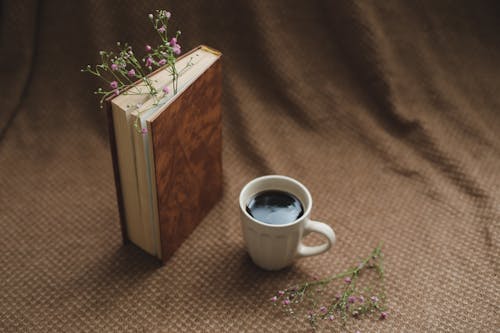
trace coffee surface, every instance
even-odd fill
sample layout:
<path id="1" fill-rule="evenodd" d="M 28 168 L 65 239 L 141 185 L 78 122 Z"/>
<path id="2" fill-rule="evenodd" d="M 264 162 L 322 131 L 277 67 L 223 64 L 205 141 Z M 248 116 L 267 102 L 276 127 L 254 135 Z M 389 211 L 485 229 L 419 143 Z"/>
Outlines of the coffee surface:
<path id="1" fill-rule="evenodd" d="M 304 212 L 302 204 L 298 198 L 292 194 L 287 192 L 275 190 L 269 190 L 258 193 L 253 197 L 250 200 L 247 205 L 246 210 L 252 217 L 264 223 L 272 225 L 282 225 L 290 223 L 296 220 L 302 216 Z"/>

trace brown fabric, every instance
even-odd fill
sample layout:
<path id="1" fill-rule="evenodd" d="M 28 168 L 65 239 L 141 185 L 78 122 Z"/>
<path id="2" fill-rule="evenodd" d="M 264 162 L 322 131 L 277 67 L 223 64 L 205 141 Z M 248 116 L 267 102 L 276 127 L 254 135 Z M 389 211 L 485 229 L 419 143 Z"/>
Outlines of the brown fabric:
<path id="1" fill-rule="evenodd" d="M 86 331 L 90 332 L 305 331 L 308 325 L 275 313 L 267 302 L 277 289 L 303 279 L 335 273 L 347 267 L 381 241 L 385 242 L 387 285 L 390 313 L 387 321 L 353 321 L 347 331 L 462 332 L 492 332 L 499 328 L 500 200 L 500 69 L 498 2 L 429 1 L 416 4 L 409 1 L 218 1 L 168 1 L 175 25 L 181 27 L 183 51 L 203 42 L 224 52 L 224 198 L 164 267 L 132 246 L 122 247 L 104 115 L 92 93 L 98 81 L 79 72 L 80 66 L 97 61 L 97 50 L 111 46 L 116 40 L 129 41 L 138 49 L 153 41 L 146 13 L 166 5 L 164 1 L 6 1 L 1 2 L 0 103 L 0 332 Z M 310 188 L 314 199 L 313 218 L 329 223 L 338 234 L 338 243 L 327 254 L 299 261 L 292 268 L 270 274 L 255 267 L 244 251 L 238 216 L 237 196 L 241 187 L 253 177 L 273 172 L 297 178 Z"/>

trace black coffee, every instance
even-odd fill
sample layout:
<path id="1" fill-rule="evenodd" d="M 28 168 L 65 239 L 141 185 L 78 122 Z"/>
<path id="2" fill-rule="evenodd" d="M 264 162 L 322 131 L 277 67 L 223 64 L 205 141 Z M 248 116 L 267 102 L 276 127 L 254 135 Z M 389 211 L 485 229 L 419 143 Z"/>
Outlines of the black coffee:
<path id="1" fill-rule="evenodd" d="M 290 223 L 296 220 L 302 216 L 304 212 L 302 204 L 299 199 L 292 194 L 287 192 L 275 190 L 267 190 L 269 191 L 264 191 L 257 194 L 251 199 L 247 205 L 246 210 L 251 216 L 258 220 L 267 224 L 276 225 L 282 225 Z"/>

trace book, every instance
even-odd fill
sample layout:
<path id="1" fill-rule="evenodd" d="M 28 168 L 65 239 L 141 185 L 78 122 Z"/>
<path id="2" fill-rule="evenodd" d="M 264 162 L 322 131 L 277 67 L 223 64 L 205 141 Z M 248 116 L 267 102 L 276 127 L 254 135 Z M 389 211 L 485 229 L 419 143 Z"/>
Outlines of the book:
<path id="1" fill-rule="evenodd" d="M 158 100 L 141 93 L 147 88 L 143 82 L 137 82 L 124 93 L 106 100 L 106 110 L 118 205 L 123 239 L 125 243 L 131 242 L 165 263 L 222 196 L 222 133 L 221 110 L 222 76 L 221 53 L 206 46 L 199 46 L 176 60 L 176 68 L 179 74 L 177 84 L 178 90 L 175 95 L 172 89 Z M 165 86 L 172 87 L 172 77 L 167 68 L 163 66 L 148 76 L 158 92 Z"/>

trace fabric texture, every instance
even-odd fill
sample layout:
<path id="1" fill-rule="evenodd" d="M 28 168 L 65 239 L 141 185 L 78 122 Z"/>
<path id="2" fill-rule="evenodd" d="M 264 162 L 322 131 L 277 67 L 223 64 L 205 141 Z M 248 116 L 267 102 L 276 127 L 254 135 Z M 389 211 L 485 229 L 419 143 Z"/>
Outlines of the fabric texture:
<path id="1" fill-rule="evenodd" d="M 279 289 L 315 276 L 324 276 L 343 271 L 383 240 L 389 315 L 386 321 L 354 320 L 345 329 L 350 332 L 490 332 L 500 328 L 500 175 L 500 52 L 498 2 L 446 1 L 203 1 L 8 1 L 0 4 L 0 331 L 5 332 L 301 332 L 309 330 L 306 322 L 281 315 L 270 306 L 269 299 Z M 122 247 L 105 118 L 92 91 L 98 87 L 98 80 L 78 71 L 86 64 L 98 62 L 97 50 L 110 48 L 117 41 L 129 41 L 138 50 L 155 41 L 147 16 L 151 10 L 166 7 L 173 13 L 172 22 L 184 32 L 179 41 L 185 51 L 202 43 L 223 51 L 224 72 L 224 197 L 165 266 L 131 245 Z M 237 198 L 241 187 L 252 178 L 266 174 L 284 174 L 298 179 L 309 188 L 314 199 L 312 218 L 332 225 L 339 240 L 327 254 L 297 261 L 292 267 L 278 272 L 265 272 L 254 266 L 245 251 L 240 228 Z M 321 243 L 321 237 L 309 236 L 308 244 Z"/>

